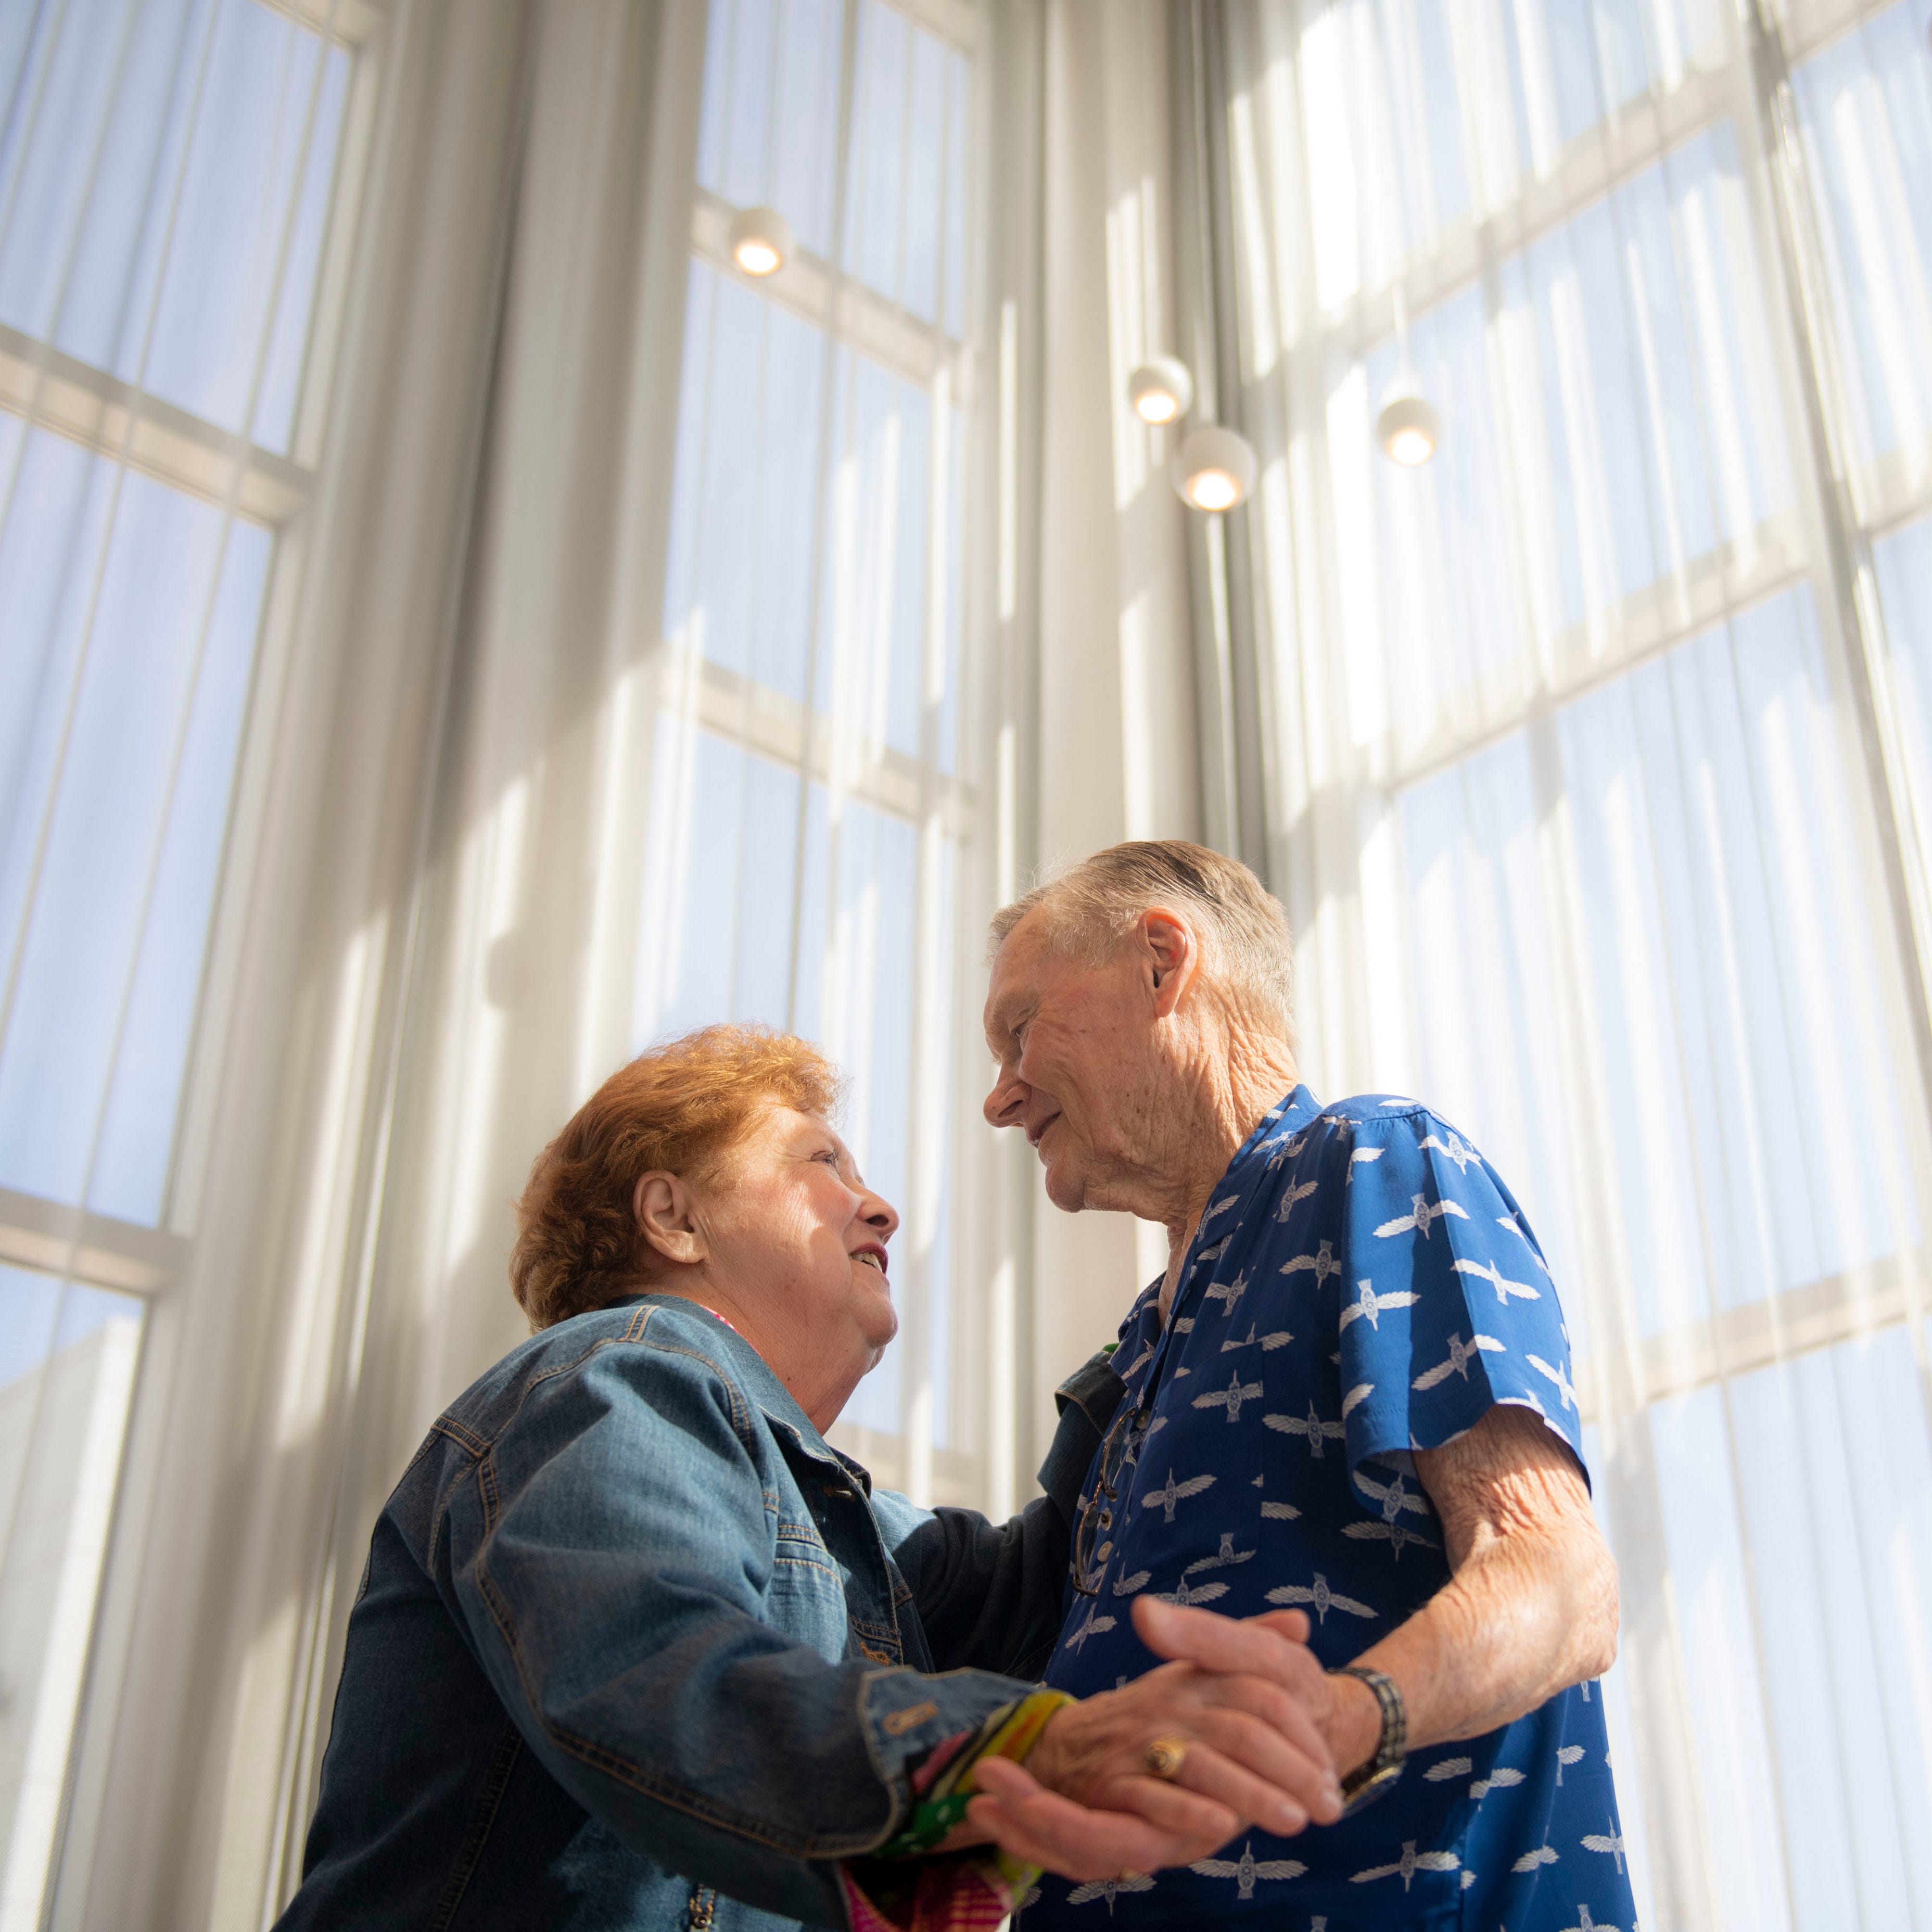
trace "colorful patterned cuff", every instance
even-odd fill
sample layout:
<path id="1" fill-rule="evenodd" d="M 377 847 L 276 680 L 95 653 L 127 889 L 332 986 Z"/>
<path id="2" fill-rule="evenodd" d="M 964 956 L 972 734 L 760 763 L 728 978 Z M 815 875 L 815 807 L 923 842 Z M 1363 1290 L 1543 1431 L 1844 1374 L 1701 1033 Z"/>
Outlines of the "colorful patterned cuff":
<path id="1" fill-rule="evenodd" d="M 890 1866 L 866 1861 L 838 1868 L 853 1932 L 996 1932 L 1039 1876 L 1038 1868 L 1016 1862 L 993 1846 L 984 1845 L 964 1852 Z"/>
<path id="2" fill-rule="evenodd" d="M 883 1859 L 909 1858 L 932 1851 L 965 1817 L 968 1800 L 976 1793 L 975 1766 L 989 1755 L 1023 1762 L 1054 1712 L 1075 1700 L 1063 1692 L 1041 1689 L 992 1712 L 974 1732 L 962 1733 L 936 1746 L 914 1775 L 914 1803 L 911 1814 L 900 1831 L 872 1856 Z"/>

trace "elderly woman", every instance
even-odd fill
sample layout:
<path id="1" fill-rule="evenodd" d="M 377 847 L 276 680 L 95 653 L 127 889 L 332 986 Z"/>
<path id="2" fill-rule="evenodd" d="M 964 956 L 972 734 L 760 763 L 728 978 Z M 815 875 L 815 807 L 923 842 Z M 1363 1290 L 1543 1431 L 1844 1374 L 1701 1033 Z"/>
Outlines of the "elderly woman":
<path id="1" fill-rule="evenodd" d="M 886 1258 L 897 1216 L 862 1181 L 831 1125 L 836 1077 L 805 1042 L 756 1029 L 712 1028 L 644 1055 L 610 1078 L 538 1159 L 521 1202 L 512 1280 L 536 1331 L 439 1418 L 379 1520 L 348 1642 L 302 1886 L 280 1924 L 296 1928 L 570 1929 L 993 1924 L 1040 1866 L 1091 1881 L 1198 1858 L 1250 1825 L 1284 1833 L 1340 1812 L 1328 1754 L 1301 1712 L 1312 1660 L 1280 1630 L 1150 1604 L 1135 1606 L 1144 1640 L 1171 1662 L 1125 1689 L 1075 1702 L 1036 1682 L 1059 1624 L 1072 1502 L 1099 1436 L 1076 1378 L 1042 1497 L 1002 1528 L 966 1511 L 927 1512 L 883 1491 L 822 1435 L 895 1334 Z"/>

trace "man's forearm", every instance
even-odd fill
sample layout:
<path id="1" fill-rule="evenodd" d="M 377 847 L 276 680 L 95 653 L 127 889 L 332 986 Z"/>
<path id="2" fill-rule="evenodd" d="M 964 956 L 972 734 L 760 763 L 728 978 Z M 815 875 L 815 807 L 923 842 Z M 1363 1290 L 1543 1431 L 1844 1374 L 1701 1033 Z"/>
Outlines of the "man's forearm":
<path id="1" fill-rule="evenodd" d="M 1601 1674 L 1615 1659 L 1618 1610 L 1616 1564 L 1598 1529 L 1581 1466 L 1540 1417 L 1520 1407 L 1498 1404 L 1474 1428 L 1439 1449 L 1414 1451 L 1416 1472 L 1442 1522 L 1451 1579 L 1423 1609 L 1357 1660 L 1390 1676 L 1403 1693 L 1411 1748 L 1482 1735 L 1528 1713 L 1569 1685 Z M 1325 1732 L 1344 1775 L 1372 1754 L 1379 1731 L 1379 1706 L 1360 1679 L 1331 1676 L 1332 1708 Z"/>
<path id="2" fill-rule="evenodd" d="M 1410 1749 L 1484 1735 L 1528 1713 L 1569 1685 L 1600 1675 L 1615 1658 L 1617 1600 L 1615 1566 L 1595 1536 L 1529 1534 L 1485 1537 L 1430 1604 L 1354 1661 L 1390 1676 L 1403 1693 Z M 1380 1732 L 1380 1708 L 1374 1694 L 1358 1678 L 1330 1676 L 1332 1703 L 1324 1732 L 1344 1775 L 1372 1754 Z"/>

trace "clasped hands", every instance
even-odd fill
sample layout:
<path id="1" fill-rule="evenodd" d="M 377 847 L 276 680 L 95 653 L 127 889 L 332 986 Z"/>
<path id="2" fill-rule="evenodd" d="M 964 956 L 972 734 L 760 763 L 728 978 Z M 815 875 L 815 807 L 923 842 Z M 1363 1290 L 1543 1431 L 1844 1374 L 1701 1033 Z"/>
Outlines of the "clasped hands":
<path id="1" fill-rule="evenodd" d="M 1208 1855 L 1251 1826 L 1279 1837 L 1338 1819 L 1342 1809 L 1336 1766 L 1322 1726 L 1329 1712 L 1329 1681 L 1306 1645 L 1308 1619 L 1300 1611 L 1279 1612 L 1244 1621 L 1144 1598 L 1133 1604 L 1134 1626 L 1144 1645 L 1168 1661 L 1132 1683 L 1064 1708 L 1052 1718 L 1024 1766 L 1000 1759 L 982 1760 L 974 1772 L 980 1792 L 951 1844 L 994 1842 L 1013 1857 L 1080 1881 L 1187 1864 Z M 1168 1742 L 1184 1747 L 1178 1769 L 1163 1778 L 1150 1771 L 1150 1748 Z"/>

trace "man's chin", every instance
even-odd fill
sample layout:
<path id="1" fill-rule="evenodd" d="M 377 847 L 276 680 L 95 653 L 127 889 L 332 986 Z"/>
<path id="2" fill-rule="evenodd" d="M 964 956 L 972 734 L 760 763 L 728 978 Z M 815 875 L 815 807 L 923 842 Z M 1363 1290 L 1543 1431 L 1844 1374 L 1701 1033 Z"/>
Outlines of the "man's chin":
<path id="1" fill-rule="evenodd" d="M 1078 1213 L 1087 1205 L 1085 1178 L 1071 1164 L 1049 1161 L 1045 1164 L 1043 1182 L 1048 1199 L 1055 1208 L 1068 1213 Z"/>

